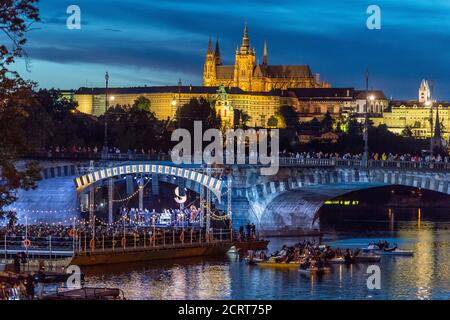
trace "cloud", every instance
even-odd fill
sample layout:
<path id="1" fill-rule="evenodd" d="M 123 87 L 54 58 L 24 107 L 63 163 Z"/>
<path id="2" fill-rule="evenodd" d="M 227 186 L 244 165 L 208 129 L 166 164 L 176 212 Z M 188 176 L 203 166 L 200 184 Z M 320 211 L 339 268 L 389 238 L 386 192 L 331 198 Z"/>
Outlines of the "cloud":
<path id="1" fill-rule="evenodd" d="M 82 30 L 69 30 L 65 27 L 66 9 L 72 2 L 64 0 L 48 0 L 41 3 L 41 14 L 44 18 L 40 29 L 29 33 L 28 51 L 35 67 L 45 62 L 54 67 L 58 64 L 64 64 L 67 69 L 91 68 L 97 70 L 116 69 L 123 79 L 130 79 L 138 83 L 149 78 L 163 82 L 176 83 L 179 74 L 198 85 L 201 81 L 203 61 L 209 35 L 219 37 L 224 63 L 234 63 L 234 51 L 241 41 L 243 25 L 248 20 L 251 41 L 260 61 L 264 39 L 269 43 L 269 62 L 276 64 L 308 64 L 335 86 L 363 86 L 363 74 L 366 67 L 371 69 L 373 85 L 399 98 L 410 98 L 416 91 L 422 77 L 435 79 L 437 94 L 450 101 L 449 57 L 450 43 L 450 2 L 446 0 L 387 1 L 381 0 L 377 1 L 382 13 L 382 30 L 371 31 L 366 28 L 367 8 L 372 2 L 351 0 L 327 1 L 286 0 L 282 1 L 256 0 L 222 2 L 197 0 L 183 1 L 167 0 L 163 1 L 143 0 L 78 0 L 77 5 L 81 7 Z M 48 83 L 51 69 L 44 73 L 34 72 L 37 81 Z M 134 77 L 137 70 L 145 70 L 149 75 Z"/>

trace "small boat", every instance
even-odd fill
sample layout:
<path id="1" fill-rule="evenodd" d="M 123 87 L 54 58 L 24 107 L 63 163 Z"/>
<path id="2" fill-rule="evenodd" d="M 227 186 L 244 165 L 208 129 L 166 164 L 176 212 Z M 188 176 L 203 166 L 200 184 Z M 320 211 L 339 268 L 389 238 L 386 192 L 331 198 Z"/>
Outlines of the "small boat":
<path id="1" fill-rule="evenodd" d="M 328 259 L 327 262 L 329 264 L 344 264 L 346 261 L 344 257 L 335 257 L 331 259 Z"/>
<path id="2" fill-rule="evenodd" d="M 266 261 L 264 260 L 259 258 L 255 258 L 249 259 L 251 258 L 247 257 L 243 259 L 248 263 L 246 264 L 252 265 L 256 265 L 258 263 Z"/>
<path id="3" fill-rule="evenodd" d="M 353 259 L 355 263 L 367 263 L 378 262 L 381 260 L 381 256 L 377 255 L 358 255 L 353 258 Z"/>
<path id="4" fill-rule="evenodd" d="M 299 268 L 298 270 L 301 274 L 308 275 L 314 275 L 314 274 L 318 275 L 330 272 L 331 269 L 328 267 L 316 268 L 318 267 L 311 267 L 309 268 Z"/>
<path id="5" fill-rule="evenodd" d="M 291 262 L 287 263 L 270 261 L 262 261 L 260 262 L 256 262 L 256 265 L 261 267 L 265 267 L 284 268 L 298 268 L 300 267 L 300 263 L 298 262 Z"/>
<path id="6" fill-rule="evenodd" d="M 411 250 L 402 250 L 395 247 L 396 248 L 389 248 L 381 250 L 382 249 L 365 248 L 361 249 L 364 251 L 362 252 L 369 252 L 378 255 L 384 255 L 403 256 L 413 256 L 414 254 L 415 253 Z"/>
<path id="7" fill-rule="evenodd" d="M 231 246 L 229 250 L 226 252 L 229 254 L 238 254 L 239 252 L 239 250 L 235 247 L 237 246 L 232 245 L 234 246 Z"/>
<path id="8" fill-rule="evenodd" d="M 415 253 L 411 250 L 406 250 L 397 249 L 390 251 L 383 250 L 379 253 L 382 255 L 387 255 L 404 256 L 413 256 L 414 254 Z"/>
<path id="9" fill-rule="evenodd" d="M 81 289 L 76 289 L 61 291 L 56 290 L 56 293 L 47 295 L 42 298 L 42 300 L 125 300 L 124 294 L 122 290 L 117 288 L 79 288 Z"/>

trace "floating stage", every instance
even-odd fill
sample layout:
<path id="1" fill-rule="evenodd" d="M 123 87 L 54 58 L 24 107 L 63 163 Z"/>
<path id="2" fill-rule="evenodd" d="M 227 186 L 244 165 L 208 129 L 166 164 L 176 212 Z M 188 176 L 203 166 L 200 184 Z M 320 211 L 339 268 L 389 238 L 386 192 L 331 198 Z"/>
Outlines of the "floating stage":
<path id="1" fill-rule="evenodd" d="M 71 265 L 86 266 L 104 265 L 122 263 L 142 262 L 146 261 L 174 259 L 203 256 L 212 256 L 223 255 L 229 250 L 232 245 L 232 241 L 217 241 L 219 242 L 184 244 L 166 245 L 146 247 L 127 248 L 125 249 L 121 248 L 96 251 L 78 252 L 74 254 L 70 262 Z"/>

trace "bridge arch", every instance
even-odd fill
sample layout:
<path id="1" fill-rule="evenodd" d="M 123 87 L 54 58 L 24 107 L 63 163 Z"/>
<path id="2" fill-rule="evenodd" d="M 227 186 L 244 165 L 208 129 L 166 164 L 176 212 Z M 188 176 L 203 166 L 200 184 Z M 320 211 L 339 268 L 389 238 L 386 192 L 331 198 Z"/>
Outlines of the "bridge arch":
<path id="1" fill-rule="evenodd" d="M 97 183 L 120 176 L 133 175 L 138 175 L 155 174 L 159 176 L 166 176 L 183 179 L 203 186 L 212 192 L 220 203 L 223 190 L 226 186 L 223 180 L 200 172 L 194 168 L 185 168 L 167 164 L 143 163 L 135 163 L 131 164 L 123 164 L 95 170 L 74 178 L 77 193 L 79 194 L 83 192 L 91 186 Z"/>
<path id="2" fill-rule="evenodd" d="M 248 205 L 238 212 L 233 212 L 239 216 L 233 220 L 240 224 L 254 221 L 264 233 L 278 234 L 301 233 L 303 230 L 295 230 L 295 226 L 300 226 L 306 232 L 319 228 L 316 218 L 316 213 L 325 201 L 351 192 L 375 187 L 397 185 L 419 188 L 446 194 L 450 194 L 450 173 L 445 171 L 428 171 L 397 169 L 375 168 L 368 171 L 360 167 L 341 168 L 337 167 L 331 168 L 313 168 L 309 167 L 299 168 L 281 168 L 279 174 L 268 179 L 262 179 L 248 187 L 244 187 L 233 192 L 248 200 Z M 242 186 L 249 184 L 245 182 Z"/>

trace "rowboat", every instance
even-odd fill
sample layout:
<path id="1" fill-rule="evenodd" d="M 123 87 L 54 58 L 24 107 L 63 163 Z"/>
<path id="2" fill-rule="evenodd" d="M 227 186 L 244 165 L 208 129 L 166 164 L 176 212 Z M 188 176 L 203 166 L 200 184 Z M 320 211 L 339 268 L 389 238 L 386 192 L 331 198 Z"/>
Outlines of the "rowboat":
<path id="1" fill-rule="evenodd" d="M 44 296 L 41 300 L 125 300 L 124 294 L 122 290 L 117 288 L 84 288 L 62 291 L 58 291 L 55 293 Z"/>
<path id="2" fill-rule="evenodd" d="M 355 263 L 366 263 L 379 262 L 381 259 L 382 258 L 378 255 L 358 255 L 353 258 Z"/>
<path id="3" fill-rule="evenodd" d="M 277 262 L 265 261 L 261 261 L 263 262 L 257 262 L 256 265 L 261 267 L 265 267 L 284 268 L 299 268 L 301 263 L 297 262 L 281 263 Z"/>
<path id="4" fill-rule="evenodd" d="M 415 253 L 411 250 L 405 250 L 397 249 L 397 248 L 389 250 L 390 249 L 385 250 L 387 249 L 380 250 L 382 249 L 362 248 L 363 252 L 369 252 L 377 255 L 381 255 L 400 256 L 413 256 L 414 254 Z"/>
<path id="5" fill-rule="evenodd" d="M 344 258 L 345 257 L 337 257 L 327 260 L 327 263 L 332 264 L 344 264 L 346 262 Z"/>
<path id="6" fill-rule="evenodd" d="M 239 250 L 235 247 L 237 246 L 231 246 L 231 248 L 226 252 L 229 254 L 238 254 L 239 252 Z"/>
<path id="7" fill-rule="evenodd" d="M 299 268 L 299 272 L 304 275 L 322 274 L 330 271 L 331 269 L 327 267 L 320 268 L 314 267 L 309 267 L 311 268 L 302 269 L 304 268 Z"/>

